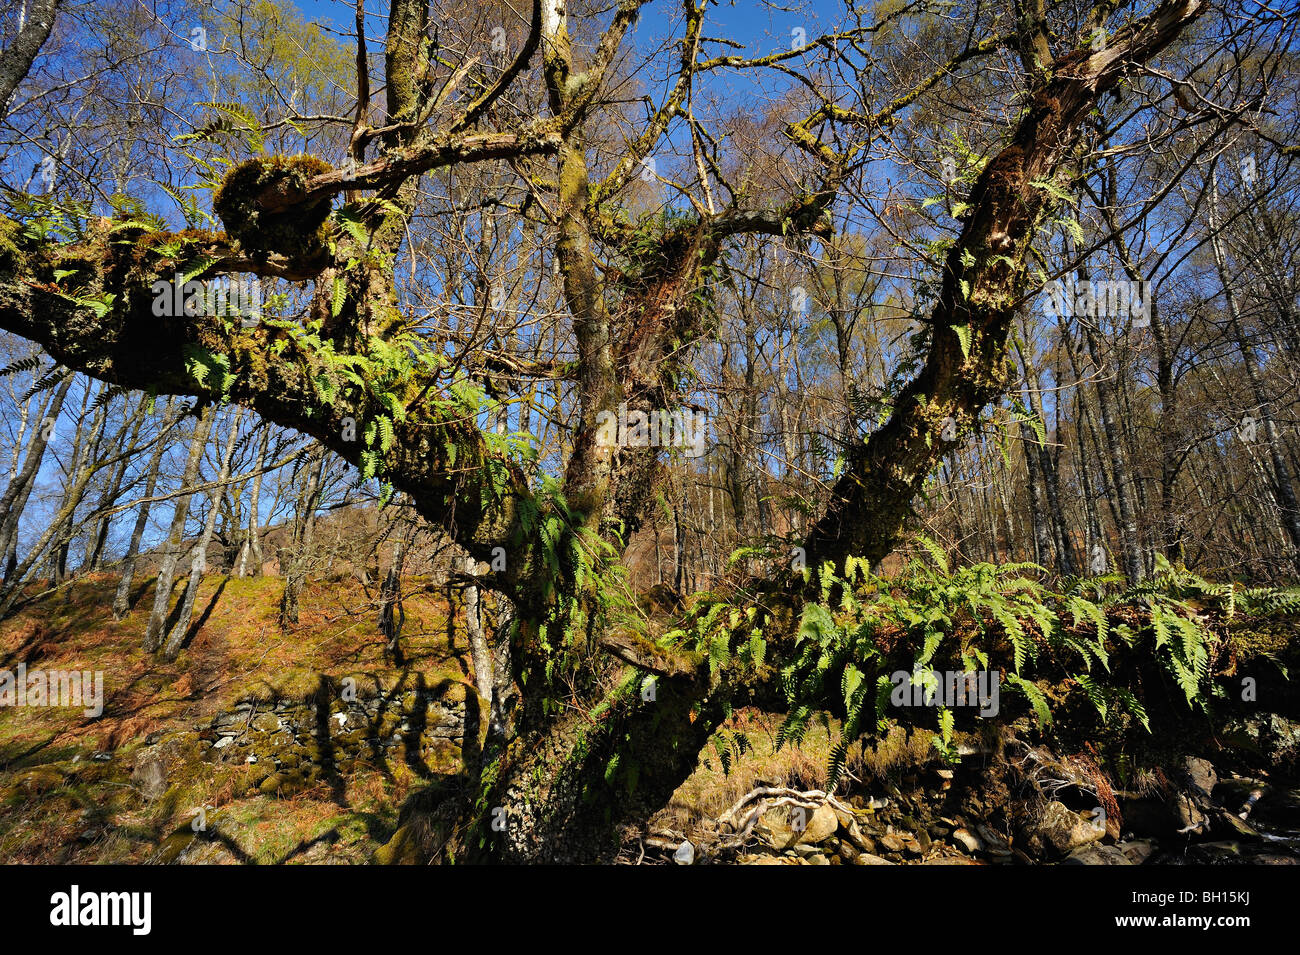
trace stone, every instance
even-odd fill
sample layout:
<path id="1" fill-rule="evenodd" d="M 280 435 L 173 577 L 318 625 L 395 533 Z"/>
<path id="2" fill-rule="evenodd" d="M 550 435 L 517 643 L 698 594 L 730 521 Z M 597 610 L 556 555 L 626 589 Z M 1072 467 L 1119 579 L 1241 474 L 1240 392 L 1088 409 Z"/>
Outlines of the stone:
<path id="1" fill-rule="evenodd" d="M 1188 783 L 1192 790 L 1206 799 L 1210 798 L 1214 788 L 1218 782 L 1217 774 L 1212 764 L 1207 760 L 1188 756 L 1185 761 L 1185 767 Z"/>
<path id="2" fill-rule="evenodd" d="M 261 732 L 274 732 L 280 729 L 281 725 L 281 721 L 273 713 L 262 713 L 255 717 L 251 724 L 252 728 Z"/>
<path id="3" fill-rule="evenodd" d="M 857 857 L 855 865 L 894 865 L 898 864 L 873 854 L 864 852 Z"/>
<path id="4" fill-rule="evenodd" d="M 960 845 L 969 854 L 973 855 L 983 850 L 984 846 L 979 837 L 964 828 L 957 828 L 952 834 L 953 841 Z"/>
<path id="5" fill-rule="evenodd" d="M 837 831 L 839 823 L 834 811 L 829 805 L 824 804 L 811 811 L 797 807 L 780 806 L 770 809 L 763 815 L 758 835 L 773 847 L 784 850 L 802 844 L 807 845 L 821 842 L 833 835 Z M 802 828 L 797 828 L 795 824 L 801 824 Z"/>
<path id="6" fill-rule="evenodd" d="M 146 799 L 152 801 L 161 797 L 167 791 L 167 776 L 165 768 L 161 760 L 157 759 L 147 759 L 137 765 L 132 775 L 132 781 Z"/>
<path id="7" fill-rule="evenodd" d="M 695 860 L 695 846 L 688 840 L 681 843 L 676 850 L 673 857 L 675 863 L 679 865 L 692 865 Z"/>
<path id="8" fill-rule="evenodd" d="M 1136 840 L 1120 844 L 1118 847 L 1133 865 L 1142 865 L 1154 855 L 1158 848 L 1157 843 L 1153 840 Z"/>
<path id="9" fill-rule="evenodd" d="M 1172 812 L 1177 830 L 1181 833 L 1204 833 L 1208 820 L 1207 816 L 1201 811 L 1193 797 L 1183 793 L 1178 793 L 1170 800 L 1169 807 Z"/>
<path id="10" fill-rule="evenodd" d="M 868 836 L 864 834 L 855 819 L 846 829 L 847 839 L 859 850 L 869 852 L 875 852 L 876 848 L 875 842 Z"/>
<path id="11" fill-rule="evenodd" d="M 1258 831 L 1248 823 L 1232 813 L 1225 810 L 1220 809 L 1215 811 L 1212 821 L 1212 828 L 1215 834 L 1220 834 L 1229 839 L 1240 839 L 1248 841 L 1258 841 L 1262 838 Z"/>
<path id="12" fill-rule="evenodd" d="M 1107 845 L 1090 845 L 1075 849 L 1061 861 L 1061 865 L 1132 865 L 1136 864 L 1118 847 Z"/>
<path id="13" fill-rule="evenodd" d="M 1060 855 L 1067 854 L 1073 850 L 1100 840 L 1105 836 L 1105 827 L 1096 825 L 1093 819 L 1084 817 L 1058 802 L 1048 802 L 1041 817 L 1033 827 L 1033 832 Z"/>
<path id="14" fill-rule="evenodd" d="M 805 829 L 797 841 L 804 844 L 821 843 L 835 834 L 839 826 L 839 821 L 833 808 L 828 804 L 824 803 L 816 808 L 807 819 Z"/>
<path id="15" fill-rule="evenodd" d="M 889 852 L 900 853 L 904 851 L 905 845 L 904 840 L 897 834 L 890 833 L 880 837 L 876 840 L 879 847 Z"/>

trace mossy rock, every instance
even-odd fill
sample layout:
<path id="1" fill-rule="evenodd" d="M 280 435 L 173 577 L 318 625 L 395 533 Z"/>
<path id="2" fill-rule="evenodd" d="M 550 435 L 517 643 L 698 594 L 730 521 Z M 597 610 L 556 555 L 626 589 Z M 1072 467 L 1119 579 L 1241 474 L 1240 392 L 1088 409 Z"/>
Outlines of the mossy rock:
<path id="1" fill-rule="evenodd" d="M 232 168 L 214 193 L 213 204 L 227 231 L 251 256 L 265 258 L 272 254 L 282 255 L 291 260 L 309 259 L 323 252 L 326 235 L 325 226 L 332 208 L 329 197 L 313 201 L 303 201 L 304 188 L 309 180 L 333 169 L 330 164 L 316 157 L 301 154 L 292 156 L 280 155 L 250 159 Z M 284 211 L 270 211 L 266 206 L 283 208 Z"/>
<path id="2" fill-rule="evenodd" d="M 289 769 L 293 769 L 299 766 L 302 761 L 302 756 L 297 752 L 293 750 L 287 750 L 276 754 L 282 768 Z"/>
<path id="3" fill-rule="evenodd" d="M 276 774 L 277 770 L 273 762 L 269 760 L 259 760 L 259 762 L 251 765 L 248 771 L 247 779 L 251 787 L 255 787 L 259 786 L 267 779 Z"/>
<path id="4" fill-rule="evenodd" d="M 181 855 L 193 842 L 196 834 L 192 830 L 188 824 L 178 829 L 166 838 L 161 844 L 153 860 L 155 864 L 168 865 L 175 863 Z"/>
<path id="5" fill-rule="evenodd" d="M 14 794 L 21 793 L 27 796 L 40 795 L 59 788 L 65 784 L 65 777 L 63 773 L 53 767 L 41 766 L 22 773 L 15 780 L 11 790 Z"/>
<path id="6" fill-rule="evenodd" d="M 390 840 L 375 851 L 374 860 L 377 865 L 421 865 L 423 861 L 421 848 L 412 826 L 405 825 L 398 828 Z"/>

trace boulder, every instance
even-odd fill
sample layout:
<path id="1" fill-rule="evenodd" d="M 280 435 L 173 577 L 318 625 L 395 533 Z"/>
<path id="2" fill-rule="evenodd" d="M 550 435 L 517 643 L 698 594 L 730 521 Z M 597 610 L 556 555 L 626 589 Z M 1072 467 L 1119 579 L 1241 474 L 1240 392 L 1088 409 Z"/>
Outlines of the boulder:
<path id="1" fill-rule="evenodd" d="M 839 822 L 832 807 L 824 804 L 812 811 L 784 806 L 769 809 L 763 816 L 758 831 L 758 836 L 775 848 L 784 850 L 799 845 L 809 845 L 819 843 L 834 835 L 839 827 Z"/>
<path id="2" fill-rule="evenodd" d="M 835 834 L 839 826 L 839 821 L 833 808 L 827 804 L 822 804 L 807 818 L 805 828 L 798 841 L 805 844 L 821 843 Z"/>
<path id="3" fill-rule="evenodd" d="M 152 801 L 157 799 L 164 795 L 168 787 L 166 770 L 161 760 L 157 759 L 146 759 L 137 764 L 132 774 L 132 782 L 146 799 Z"/>
<path id="4" fill-rule="evenodd" d="M 1102 839 L 1105 834 L 1105 828 L 1096 824 L 1092 818 L 1086 818 L 1058 802 L 1049 802 L 1044 809 L 1042 816 L 1034 826 L 1033 831 L 1045 845 L 1062 855 Z"/>

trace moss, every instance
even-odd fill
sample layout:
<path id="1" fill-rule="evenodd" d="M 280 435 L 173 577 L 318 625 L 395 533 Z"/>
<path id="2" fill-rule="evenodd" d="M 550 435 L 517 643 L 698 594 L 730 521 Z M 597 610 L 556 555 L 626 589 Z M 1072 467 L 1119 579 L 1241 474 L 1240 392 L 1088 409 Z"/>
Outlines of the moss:
<path id="1" fill-rule="evenodd" d="M 23 230 L 21 224 L 7 217 L 0 217 L 0 268 L 16 270 L 20 270 L 24 261 L 24 255 L 18 244 Z"/>
<path id="2" fill-rule="evenodd" d="M 309 180 L 332 169 L 329 163 L 312 156 L 300 155 L 250 159 L 232 168 L 213 194 L 214 208 L 230 234 L 250 255 L 263 258 L 276 253 L 294 261 L 314 257 L 323 251 L 326 238 L 326 225 L 330 212 L 329 197 L 305 202 L 304 189 Z"/>

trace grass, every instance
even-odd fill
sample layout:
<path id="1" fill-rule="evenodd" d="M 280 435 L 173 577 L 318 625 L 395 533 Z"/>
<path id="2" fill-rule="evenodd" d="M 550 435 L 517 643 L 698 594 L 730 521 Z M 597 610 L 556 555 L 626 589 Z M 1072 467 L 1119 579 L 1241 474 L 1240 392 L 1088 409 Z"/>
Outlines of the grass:
<path id="1" fill-rule="evenodd" d="M 825 788 L 830 751 L 840 732 L 837 720 L 813 724 L 799 743 L 777 747 L 776 742 L 782 716 L 748 708 L 738 710 L 714 738 L 724 742 L 740 732 L 750 743 L 742 754 L 731 748 L 732 757 L 726 767 L 713 745 L 706 746 L 695 769 L 651 823 L 651 827 L 686 832 L 704 820 L 717 818 L 744 796 L 759 786 L 780 786 L 805 790 Z M 937 754 L 933 746 L 933 734 L 926 730 L 908 730 L 895 724 L 884 736 L 868 743 L 860 742 L 849 746 L 843 778 L 845 783 L 859 782 L 882 788 L 903 774 L 937 761 Z"/>
<path id="2" fill-rule="evenodd" d="M 290 798 L 242 797 L 244 767 L 199 761 L 192 730 L 244 699 L 307 698 L 325 677 L 353 677 L 363 690 L 421 676 L 428 685 L 474 683 L 469 655 L 450 619 L 447 599 L 418 579 L 408 579 L 400 667 L 386 650 L 372 596 L 353 578 L 307 584 L 300 598 L 300 624 L 282 633 L 276 624 L 282 579 L 205 577 L 197 597 L 191 643 L 174 664 L 144 653 L 140 647 L 152 602 L 152 580 L 137 586 L 133 610 L 118 623 L 109 611 L 118 579 L 111 575 L 91 575 L 74 581 L 0 623 L 0 669 L 87 670 L 104 673 L 104 713 L 94 720 L 77 708 L 4 707 L 0 717 L 0 862 L 143 862 L 155 858 L 171 833 L 186 832 L 197 806 L 206 806 L 219 821 L 206 861 L 316 861 L 326 847 L 332 860 L 363 862 L 396 824 L 397 808 L 418 780 L 399 760 L 391 766 L 360 766 L 344 778 L 342 800 L 324 784 Z M 169 790 L 160 800 L 147 801 L 130 776 L 137 754 L 166 746 Z"/>

